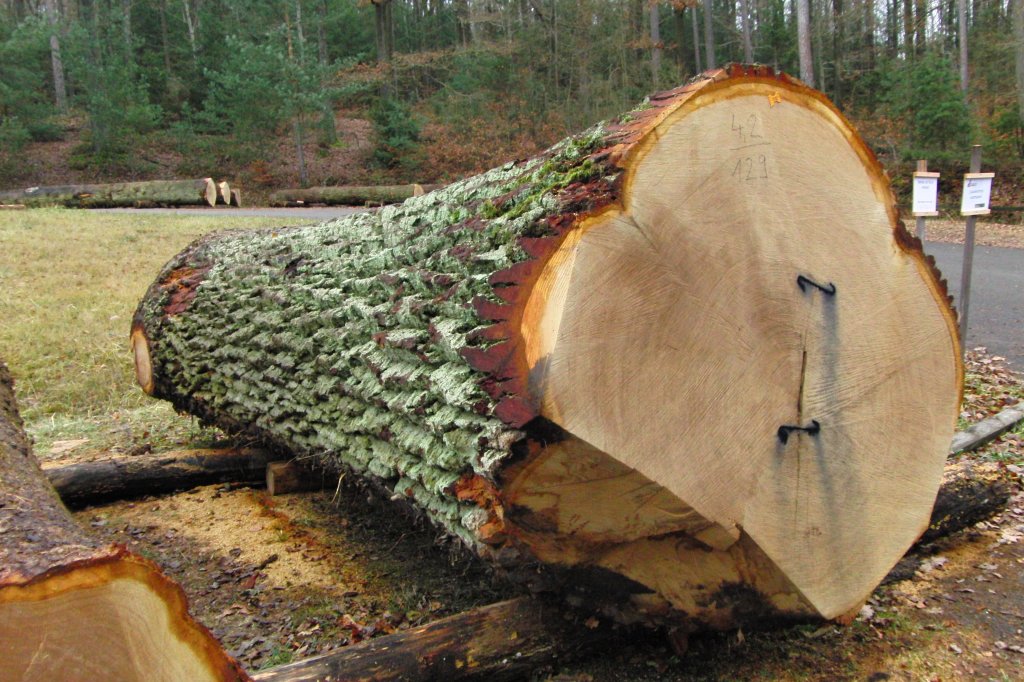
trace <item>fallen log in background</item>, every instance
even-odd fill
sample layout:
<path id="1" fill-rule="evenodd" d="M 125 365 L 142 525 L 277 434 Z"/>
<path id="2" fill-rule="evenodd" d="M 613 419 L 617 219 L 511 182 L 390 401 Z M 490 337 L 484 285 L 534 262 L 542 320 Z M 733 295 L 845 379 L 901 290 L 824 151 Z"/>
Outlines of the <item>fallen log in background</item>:
<path id="1" fill-rule="evenodd" d="M 536 159 L 512 163 L 402 204 L 316 226 L 205 237 L 170 261 L 141 302 L 131 330 L 138 378 L 145 390 L 224 428 L 255 434 L 292 453 L 356 472 L 424 510 L 433 521 L 496 565 L 620 618 L 723 628 L 763 620 L 832 618 L 856 609 L 927 526 L 958 410 L 962 369 L 955 322 L 943 282 L 898 219 L 883 170 L 847 122 L 822 95 L 768 69 L 731 67 L 651 98 L 643 107 L 561 143 Z"/>
<path id="2" fill-rule="evenodd" d="M 386 204 L 401 203 L 407 199 L 438 189 L 440 185 L 427 185 L 409 184 L 407 185 L 361 186 L 337 186 L 282 190 L 271 193 L 269 198 L 272 206 L 289 206 L 315 204 L 358 206 L 368 204 Z"/>
<path id="3" fill-rule="evenodd" d="M 0 192 L 0 202 L 17 202 L 31 207 L 62 206 L 73 208 L 136 207 L 141 206 L 188 206 L 205 205 L 214 206 L 217 200 L 217 186 L 210 177 L 192 180 L 171 180 L 102 184 L 33 187 L 25 189 Z"/>
<path id="4" fill-rule="evenodd" d="M 185 490 L 201 485 L 230 482 L 237 483 L 259 484 L 264 482 L 268 463 L 281 458 L 268 451 L 255 448 L 220 448 L 169 452 L 135 456 L 122 456 L 44 469 L 45 474 L 66 505 L 80 507 L 126 498 Z"/>
<path id="5" fill-rule="evenodd" d="M 87 533 L 67 513 L 33 456 L 17 410 L 8 368 L 0 361 L 0 587 L 0 679 L 47 682 L 55 680 L 167 680 L 244 680 L 249 678 L 223 650 L 211 634 L 188 614 L 184 592 L 153 563 L 113 544 L 106 544 Z"/>

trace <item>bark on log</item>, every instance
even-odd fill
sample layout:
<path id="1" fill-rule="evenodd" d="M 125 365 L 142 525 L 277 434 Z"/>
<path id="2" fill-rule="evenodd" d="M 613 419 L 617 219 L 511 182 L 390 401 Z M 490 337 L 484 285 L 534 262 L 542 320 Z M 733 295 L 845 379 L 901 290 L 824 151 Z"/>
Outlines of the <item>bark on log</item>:
<path id="1" fill-rule="evenodd" d="M 139 383 L 149 392 L 225 428 L 250 431 L 287 450 L 357 472 L 414 503 L 484 558 L 568 590 L 624 620 L 687 620 L 693 626 L 723 628 L 766 618 L 833 618 L 856 608 L 927 527 L 958 411 L 962 369 L 955 320 L 943 281 L 899 220 L 884 171 L 850 125 L 821 94 L 763 67 L 729 67 L 657 96 L 633 112 L 564 141 L 537 158 L 509 164 L 408 202 L 317 226 L 213 236 L 196 242 L 166 265 L 138 308 L 132 332 Z"/>
<path id="2" fill-rule="evenodd" d="M 190 180 L 153 181 L 105 184 L 30 187 L 26 189 L 0 192 L 0 202 L 17 202 L 31 207 L 58 206 L 78 208 L 215 205 L 217 198 L 217 187 L 211 178 Z"/>
<path id="3" fill-rule="evenodd" d="M 113 500 L 185 490 L 201 485 L 230 482 L 237 483 L 263 484 L 267 464 L 281 456 L 265 450 L 250 448 L 223 448 L 170 452 L 138 456 L 124 456 L 45 469 L 46 476 L 66 505 L 76 507 L 98 504 Z"/>
<path id="4" fill-rule="evenodd" d="M 297 682 L 301 680 L 345 680 L 349 682 L 412 682 L 434 680 L 471 680 L 486 679 L 490 681 L 527 679 L 538 667 L 556 662 L 559 658 L 579 651 L 591 649 L 612 638 L 612 628 L 604 627 L 591 629 L 567 617 L 564 612 L 530 598 L 520 598 L 471 610 L 416 628 L 351 645 L 330 653 L 260 672 L 253 677 L 256 682 Z"/>
<path id="5" fill-rule="evenodd" d="M 316 187 L 304 189 L 290 189 L 273 192 L 270 196 L 271 206 L 290 206 L 315 204 L 360 206 L 367 204 L 387 204 L 400 203 L 412 197 L 438 189 L 440 185 L 411 185 L 377 186 L 350 186 Z"/>
<path id="6" fill-rule="evenodd" d="M 223 650 L 210 633 L 189 616 L 184 592 L 152 563 L 117 545 L 107 544 L 89 535 L 69 516 L 32 455 L 17 411 L 8 368 L 0 361 L 0 584 L 0 679 L 48 682 L 55 680 L 245 680 L 249 678 Z"/>

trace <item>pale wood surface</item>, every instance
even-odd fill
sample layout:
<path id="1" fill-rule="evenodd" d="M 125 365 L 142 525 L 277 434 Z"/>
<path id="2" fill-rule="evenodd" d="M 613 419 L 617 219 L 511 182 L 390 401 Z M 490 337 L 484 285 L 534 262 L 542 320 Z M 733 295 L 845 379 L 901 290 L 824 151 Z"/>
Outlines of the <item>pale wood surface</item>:
<path id="1" fill-rule="evenodd" d="M 836 617 L 857 605 L 926 527 L 957 411 L 959 371 L 953 318 L 919 253 L 908 252 L 896 239 L 892 199 L 880 168 L 857 144 L 844 121 L 817 100 L 775 84 L 741 83 L 723 87 L 684 104 L 647 137 L 630 170 L 625 208 L 588 221 L 550 262 L 524 319 L 541 323 L 523 331 L 534 390 L 543 400 L 543 413 L 565 430 L 665 488 L 705 520 L 755 545 L 764 554 L 766 571 L 779 570 L 823 617 Z M 819 422 L 818 435 L 794 432 L 785 445 L 778 436 L 780 425 L 807 426 Z M 797 286 L 800 275 L 821 285 Z"/>

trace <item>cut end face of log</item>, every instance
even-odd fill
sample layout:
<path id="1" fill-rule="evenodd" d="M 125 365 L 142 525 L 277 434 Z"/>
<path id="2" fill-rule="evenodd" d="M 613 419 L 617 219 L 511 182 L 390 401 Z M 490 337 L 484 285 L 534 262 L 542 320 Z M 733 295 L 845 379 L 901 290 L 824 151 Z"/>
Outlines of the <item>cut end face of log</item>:
<path id="1" fill-rule="evenodd" d="M 105 543 L 83 530 L 68 514 L 31 453 L 30 442 L 23 429 L 13 392 L 13 383 L 6 365 L 0 360 L 0 509 L 4 512 L 0 530 L 0 679 L 48 682 L 52 680 L 243 680 L 248 678 L 207 630 L 190 617 L 183 591 L 154 564 L 132 554 L 122 547 Z"/>
<path id="2" fill-rule="evenodd" d="M 131 347 L 134 358 L 134 364 L 137 382 L 145 393 L 152 395 L 154 390 L 153 372 L 148 341 L 142 328 L 138 326 L 132 330 L 130 338 Z"/>
<path id="3" fill-rule="evenodd" d="M 842 615 L 863 600 L 926 527 L 957 413 L 961 368 L 953 315 L 921 252 L 906 245 L 883 171 L 848 124 L 820 95 L 794 83 L 768 78 L 727 80 L 707 86 L 677 104 L 629 152 L 621 208 L 580 224 L 549 261 L 526 307 L 523 330 L 532 393 L 541 399 L 540 413 L 572 437 L 546 449 L 508 487 L 518 504 L 549 521 L 545 533 L 573 538 L 567 549 L 551 546 L 547 560 L 596 562 L 654 588 L 675 607 L 693 613 L 710 585 L 749 584 L 790 613 L 794 605 L 826 619 Z M 608 499 L 595 497 L 594 480 Z M 540 545 L 527 525 L 530 544 Z"/>
<path id="4" fill-rule="evenodd" d="M 184 593 L 150 562 L 122 551 L 67 567 L 21 586 L 0 586 L 0 651 L 0 679 L 21 680 L 162 680 L 173 682 L 180 680 L 243 680 L 249 678 L 220 648 L 210 634 L 194 624 L 187 612 Z"/>

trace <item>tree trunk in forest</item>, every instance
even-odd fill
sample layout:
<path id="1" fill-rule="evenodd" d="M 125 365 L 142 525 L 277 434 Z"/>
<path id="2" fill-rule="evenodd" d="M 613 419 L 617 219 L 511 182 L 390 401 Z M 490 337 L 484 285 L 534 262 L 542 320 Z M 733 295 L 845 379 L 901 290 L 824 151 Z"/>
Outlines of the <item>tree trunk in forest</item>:
<path id="1" fill-rule="evenodd" d="M 915 33 L 913 15 L 914 0 L 903 0 L 902 5 L 903 15 L 903 40 L 904 56 L 908 61 L 913 59 L 914 55 L 914 44 L 913 42 Z"/>
<path id="2" fill-rule="evenodd" d="M 814 72 L 814 67 L 811 49 L 810 18 L 809 0 L 797 0 L 798 49 L 800 77 L 808 86 L 813 87 L 815 83 Z"/>
<path id="3" fill-rule="evenodd" d="M 316 204 L 360 206 L 367 204 L 385 204 L 400 203 L 425 191 L 432 191 L 439 188 L 439 185 L 411 185 L 351 186 L 317 187 L 302 189 L 293 189 L 281 190 L 271 193 L 269 199 L 272 206 L 286 206 Z"/>
<path id="4" fill-rule="evenodd" d="M 698 19 L 697 6 L 695 3 L 690 9 L 692 24 L 693 43 L 694 47 L 695 69 L 695 73 L 700 72 L 702 69 L 701 62 L 699 24 Z"/>
<path id="5" fill-rule="evenodd" d="M 393 56 L 393 44 L 392 39 L 393 33 L 391 5 L 393 0 L 370 0 L 374 7 L 375 17 L 375 32 L 377 55 L 377 62 L 382 63 L 390 62 Z"/>
<path id="6" fill-rule="evenodd" d="M 651 61 L 652 81 L 654 88 L 658 88 L 661 69 L 662 45 L 660 30 L 660 15 L 657 2 L 652 2 L 649 6 L 649 22 L 651 46 Z"/>
<path id="7" fill-rule="evenodd" d="M 95 185 L 46 186 L 0 192 L 0 202 L 16 202 L 31 206 L 51 206 L 60 205 L 76 208 L 163 206 L 174 206 L 215 205 L 217 200 L 217 186 L 211 178 L 192 180 L 152 181 Z"/>
<path id="8" fill-rule="evenodd" d="M 966 97 L 969 87 L 968 54 L 968 42 L 967 7 L 966 0 L 958 0 L 959 51 L 959 60 L 960 80 L 961 90 Z M 1021 48 L 1018 45 L 1018 52 Z"/>
<path id="9" fill-rule="evenodd" d="M 8 368 L 0 361 L 0 509 L 3 513 L 0 525 L 0 679 L 39 681 L 74 679 L 117 680 L 216 680 L 220 681 L 249 679 L 235 662 L 227 656 L 212 635 L 189 615 L 183 591 L 151 562 L 91 536 L 71 518 L 41 471 L 19 418 Z"/>
<path id="10" fill-rule="evenodd" d="M 1018 109 L 1021 125 L 1024 126 L 1024 0 L 1015 0 L 1013 7 L 1014 19 L 1014 31 L 1016 47 L 1016 76 Z"/>
<path id="11" fill-rule="evenodd" d="M 394 498 L 408 500 L 477 553 L 540 586 L 571 586 L 574 596 L 623 620 L 670 621 L 720 629 L 771 618 L 834 618 L 856 608 L 927 526 L 958 410 L 962 368 L 955 321 L 943 282 L 898 219 L 884 171 L 847 122 L 821 94 L 766 68 L 736 66 L 706 74 L 686 87 L 655 95 L 640 109 L 564 141 L 537 158 L 509 164 L 407 202 L 316 226 L 212 236 L 196 242 L 166 265 L 139 306 L 131 329 L 139 382 L 147 391 L 224 428 L 245 430 L 295 455 L 356 472 Z"/>
<path id="12" fill-rule="evenodd" d="M 68 109 L 64 69 L 58 32 L 58 15 L 55 0 L 46 0 L 45 7 L 46 14 L 50 29 L 49 43 L 50 47 L 52 72 L 54 88 L 55 104 L 59 112 L 66 113 Z"/>
<path id="13" fill-rule="evenodd" d="M 48 480 L 66 505 L 80 507 L 121 499 L 186 490 L 197 486 L 228 482 L 256 484 L 264 482 L 267 464 L 281 457 L 263 450 L 248 448 L 239 449 L 223 448 L 179 451 L 145 455 L 117 457 L 45 469 Z"/>
<path id="14" fill-rule="evenodd" d="M 704 0 L 703 6 L 704 26 L 705 48 L 705 54 L 707 69 L 710 70 L 717 68 L 717 64 L 715 50 L 715 46 L 713 26 L 713 17 L 712 0 Z"/>
<path id="15" fill-rule="evenodd" d="M 876 61 L 876 44 L 875 33 L 876 29 L 874 0 L 865 0 L 864 4 L 865 12 L 864 47 L 867 52 L 867 56 L 866 65 L 868 70 L 874 70 Z"/>
<path id="16" fill-rule="evenodd" d="M 741 15 L 740 19 L 741 23 L 741 31 L 744 54 L 744 62 L 750 64 L 754 62 L 750 23 L 751 23 L 749 4 L 749 0 L 740 0 L 739 4 Z"/>

